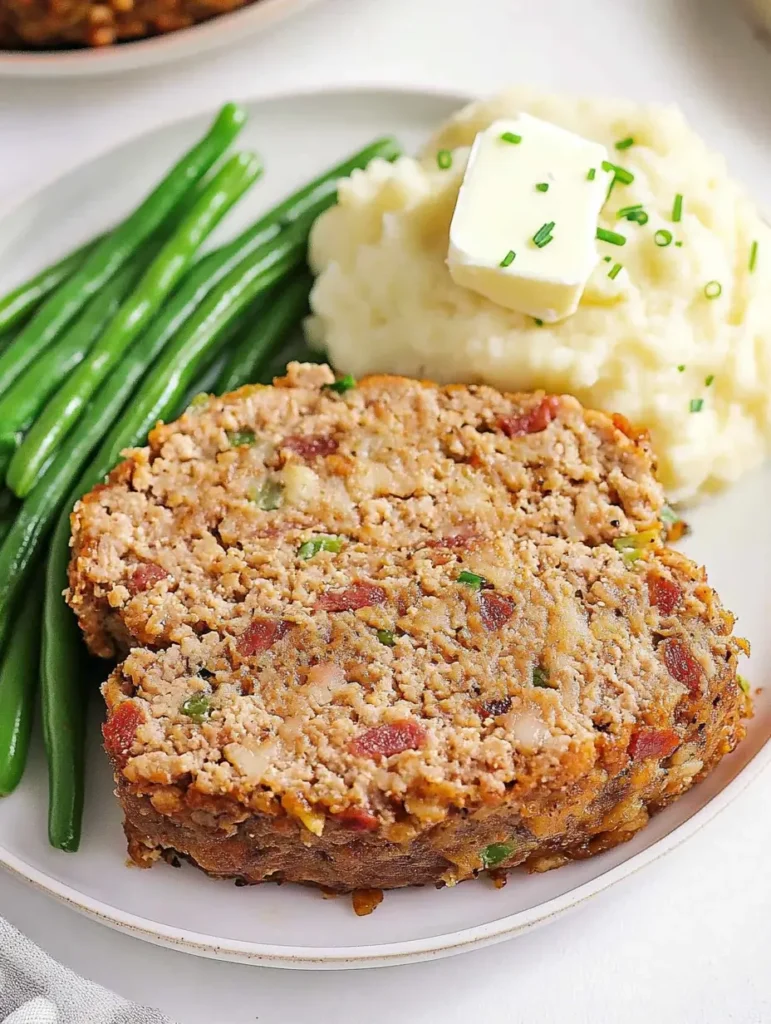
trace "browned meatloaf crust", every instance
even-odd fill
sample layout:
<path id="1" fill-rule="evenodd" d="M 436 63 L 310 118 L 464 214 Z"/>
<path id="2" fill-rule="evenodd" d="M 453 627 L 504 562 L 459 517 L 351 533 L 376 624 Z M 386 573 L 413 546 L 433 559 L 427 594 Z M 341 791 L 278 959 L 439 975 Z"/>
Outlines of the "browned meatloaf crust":
<path id="1" fill-rule="evenodd" d="M 103 46 L 118 42 L 177 30 L 233 10 L 256 0 L 99 0 L 0 0 L 0 47 L 10 49 L 67 46 Z"/>
<path id="2" fill-rule="evenodd" d="M 294 367 L 277 388 L 251 387 L 191 409 L 176 423 L 161 427 L 76 508 L 69 597 L 93 651 L 107 657 L 134 648 L 106 683 L 106 746 L 115 768 L 132 857 L 147 864 L 163 850 L 175 850 L 211 873 L 257 882 L 268 878 L 313 882 L 338 890 L 458 881 L 482 869 L 523 863 L 541 870 L 629 839 L 654 810 L 687 789 L 741 739 L 746 702 L 736 679 L 737 656 L 745 649 L 702 570 L 656 540 L 661 498 L 647 445 L 623 421 L 585 410 L 571 397 L 505 396 L 483 386 L 442 388 L 401 378 L 374 377 L 339 395 L 327 367 Z"/>

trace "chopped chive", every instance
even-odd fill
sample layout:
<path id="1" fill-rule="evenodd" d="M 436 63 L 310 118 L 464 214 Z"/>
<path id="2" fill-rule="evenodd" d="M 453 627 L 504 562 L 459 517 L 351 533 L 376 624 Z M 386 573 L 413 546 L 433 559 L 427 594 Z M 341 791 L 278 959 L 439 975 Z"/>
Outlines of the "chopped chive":
<path id="1" fill-rule="evenodd" d="M 532 685 L 541 688 L 556 688 L 556 685 L 550 681 L 549 673 L 547 669 L 541 666 L 535 666 L 532 671 Z"/>
<path id="2" fill-rule="evenodd" d="M 609 255 L 607 255 L 603 257 L 604 262 L 610 262 L 612 261 L 612 257 Z"/>
<path id="3" fill-rule="evenodd" d="M 614 176 L 614 183 L 617 181 L 623 184 L 632 184 L 635 179 L 633 173 L 624 168 L 607 161 L 602 161 L 602 168 L 607 172 L 612 172 Z"/>
<path id="4" fill-rule="evenodd" d="M 685 364 L 679 364 L 677 367 L 678 372 L 684 372 L 686 368 Z"/>
<path id="5" fill-rule="evenodd" d="M 210 700 L 205 694 L 195 694 L 184 701 L 180 706 L 180 712 L 200 724 L 210 715 Z"/>
<path id="6" fill-rule="evenodd" d="M 489 869 L 495 867 L 510 857 L 514 852 L 515 848 L 513 844 L 509 843 L 491 843 L 482 850 L 480 854 L 480 859 L 484 868 Z"/>
<path id="7" fill-rule="evenodd" d="M 343 544 L 343 537 L 325 535 L 313 538 L 301 544 L 297 551 L 297 556 L 306 561 L 321 551 L 326 551 L 337 553 L 341 551 Z"/>
<path id="8" fill-rule="evenodd" d="M 676 223 L 681 221 L 682 215 L 683 198 L 682 194 L 676 194 L 674 201 L 672 215 L 672 221 Z"/>
<path id="9" fill-rule="evenodd" d="M 701 412 L 705 401 L 701 398 L 691 399 L 689 406 L 689 411 L 692 413 L 696 413 Z"/>
<path id="10" fill-rule="evenodd" d="M 238 431 L 227 431 L 226 434 L 229 442 L 233 447 L 248 446 L 254 444 L 256 437 L 255 433 L 250 430 L 247 429 Z"/>
<path id="11" fill-rule="evenodd" d="M 542 248 L 549 243 L 552 239 L 551 233 L 555 226 L 555 222 L 551 221 L 544 224 L 540 227 L 532 239 L 533 242 L 538 248 Z"/>
<path id="12" fill-rule="evenodd" d="M 633 137 L 628 137 L 615 143 L 615 149 L 619 151 L 625 150 L 629 148 L 633 145 L 635 141 Z"/>
<path id="13" fill-rule="evenodd" d="M 704 288 L 704 293 L 706 298 L 712 300 L 718 298 L 722 293 L 722 285 L 717 281 L 714 280 L 707 283 Z"/>
<path id="14" fill-rule="evenodd" d="M 620 554 L 627 565 L 631 565 L 640 558 L 645 550 L 656 543 L 659 537 L 659 529 L 650 529 L 636 534 L 618 537 L 613 540 L 613 545 Z"/>
<path id="15" fill-rule="evenodd" d="M 648 215 L 644 210 L 641 203 L 636 205 L 623 208 L 618 211 L 617 216 L 620 219 L 625 219 L 631 222 L 641 225 L 645 225 L 648 221 Z"/>
<path id="16" fill-rule="evenodd" d="M 511 265 L 515 258 L 516 254 L 513 250 L 509 250 L 509 251 L 500 263 L 500 267 L 507 267 Z"/>
<path id="17" fill-rule="evenodd" d="M 620 246 L 626 245 L 626 237 L 614 231 L 599 227 L 596 232 L 596 238 L 601 241 Z"/>
<path id="18" fill-rule="evenodd" d="M 351 374 L 347 374 L 335 382 L 323 386 L 323 390 L 329 390 L 341 394 L 355 388 L 357 383 L 355 378 Z"/>
<path id="19" fill-rule="evenodd" d="M 544 321 L 542 319 L 538 318 L 532 318 L 534 319 L 534 323 L 539 327 L 543 326 Z"/>
<path id="20" fill-rule="evenodd" d="M 758 242 L 756 239 L 752 244 L 750 253 L 749 264 L 748 264 L 750 272 L 754 272 L 756 265 L 757 261 L 758 247 Z"/>
<path id="21" fill-rule="evenodd" d="M 680 517 L 675 510 L 670 507 L 667 503 L 662 508 L 659 514 L 659 517 L 661 521 L 669 525 L 673 525 L 680 521 Z"/>
<path id="22" fill-rule="evenodd" d="M 710 386 L 711 386 L 715 379 L 714 374 L 709 374 L 705 379 L 705 386 L 709 387 Z"/>
<path id="23" fill-rule="evenodd" d="M 683 246 L 683 242 L 679 240 L 674 243 L 675 245 L 675 247 L 681 247 Z"/>
<path id="24" fill-rule="evenodd" d="M 535 187 L 539 192 L 546 193 L 549 189 L 549 183 L 537 183 Z"/>
<path id="25" fill-rule="evenodd" d="M 395 636 L 393 631 L 385 629 L 379 629 L 377 632 L 377 637 L 380 643 L 385 646 L 392 647 L 395 645 Z"/>
<path id="26" fill-rule="evenodd" d="M 439 168 L 444 170 L 449 169 L 452 165 L 452 159 L 453 161 L 451 150 L 443 149 L 437 152 L 437 164 Z"/>
<path id="27" fill-rule="evenodd" d="M 658 229 L 654 235 L 654 242 L 659 247 L 665 247 L 670 245 L 672 241 L 672 233 L 665 229 Z"/>
<path id="28" fill-rule="evenodd" d="M 748 680 L 742 674 L 737 674 L 737 682 L 739 686 L 745 695 L 748 695 L 750 692 L 750 684 Z"/>
<path id="29" fill-rule="evenodd" d="M 588 170 L 587 176 L 587 180 L 591 181 L 595 180 L 596 174 L 596 168 L 593 167 Z"/>
<path id="30" fill-rule="evenodd" d="M 500 140 L 507 143 L 512 144 L 520 144 L 523 138 L 519 135 L 509 131 L 505 131 L 500 136 Z"/>
<path id="31" fill-rule="evenodd" d="M 622 269 L 622 265 L 620 263 L 616 263 L 613 267 L 608 273 L 608 277 L 613 280 L 616 278 Z"/>
<path id="32" fill-rule="evenodd" d="M 474 590 L 481 590 L 482 588 L 487 582 L 484 577 L 469 571 L 464 570 L 459 573 L 456 582 L 465 584 Z"/>

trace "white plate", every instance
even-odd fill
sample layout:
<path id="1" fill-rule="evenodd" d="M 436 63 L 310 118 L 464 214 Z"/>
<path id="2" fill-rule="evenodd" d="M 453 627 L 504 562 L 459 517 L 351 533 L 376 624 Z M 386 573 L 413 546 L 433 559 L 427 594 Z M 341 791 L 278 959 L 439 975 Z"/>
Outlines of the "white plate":
<path id="1" fill-rule="evenodd" d="M 0 50 L 0 76 L 31 78 L 64 77 L 81 77 L 119 72 L 160 64 L 207 51 L 263 30 L 307 6 L 316 0 L 257 0 L 245 7 L 184 29 L 139 40 L 103 47 L 51 50 Z"/>
<path id="2" fill-rule="evenodd" d="M 44 760 L 38 748 L 18 793 L 0 802 L 0 862 L 18 875 L 98 920 L 140 937 L 201 955 L 280 967 L 325 968 L 380 966 L 445 956 L 513 936 L 566 911 L 676 846 L 728 804 L 771 758 L 771 688 L 767 684 L 771 662 L 771 591 L 763 568 L 771 559 L 771 468 L 765 468 L 692 515 L 693 535 L 684 546 L 689 555 L 710 565 L 710 578 L 730 607 L 740 614 L 740 631 L 753 641 L 752 681 L 763 688 L 746 740 L 706 781 L 656 817 L 631 843 L 594 858 L 542 875 L 513 874 L 501 892 L 480 880 L 440 891 L 424 888 L 390 893 L 370 918 L 355 918 L 348 899 L 324 900 L 317 890 L 290 885 L 243 888 L 209 878 L 187 866 L 177 871 L 161 863 L 148 872 L 127 868 L 120 817 L 106 760 L 100 749 L 96 713 L 93 722 L 83 845 L 76 856 L 53 851 L 46 842 L 46 788 Z M 278 197 L 379 134 L 394 131 L 411 150 L 462 101 L 459 96 L 373 90 L 292 96 L 249 103 L 251 118 L 241 141 L 264 152 L 267 177 L 227 225 L 230 233 Z M 71 172 L 0 217 L 0 292 L 71 246 L 116 220 L 184 147 L 205 128 L 208 118 L 199 116 L 131 142 Z"/>

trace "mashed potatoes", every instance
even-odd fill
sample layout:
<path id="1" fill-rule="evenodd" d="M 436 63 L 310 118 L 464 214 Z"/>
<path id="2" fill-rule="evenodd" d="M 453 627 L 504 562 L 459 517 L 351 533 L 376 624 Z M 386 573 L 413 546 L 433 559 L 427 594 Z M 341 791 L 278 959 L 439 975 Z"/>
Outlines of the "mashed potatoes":
<path id="1" fill-rule="evenodd" d="M 723 158 L 709 151 L 676 110 L 613 100 L 583 100 L 543 96 L 520 90 L 466 107 L 437 132 L 420 160 L 404 158 L 392 165 L 379 161 L 340 185 L 340 204 L 319 218 L 311 237 L 311 263 L 318 276 L 312 295 L 311 341 L 326 347 L 336 368 L 356 375 L 387 371 L 448 381 L 486 382 L 505 390 L 543 389 L 574 394 L 587 405 L 625 414 L 631 421 L 649 428 L 658 453 L 662 480 L 674 500 L 688 500 L 726 485 L 765 457 L 771 441 L 771 233 L 739 186 L 728 176 Z M 598 242 L 601 256 L 576 313 L 562 323 L 541 326 L 526 316 L 501 307 L 453 283 L 446 266 L 449 227 L 470 144 L 476 133 L 496 119 L 513 116 L 522 110 L 605 144 L 615 161 L 635 174 L 632 185 L 616 184 L 601 214 L 600 224 L 627 237 L 624 247 Z M 617 217 L 619 209 L 641 203 L 649 219 L 644 225 Z M 454 150 L 451 168 L 439 169 L 435 155 L 438 149 Z M 672 222 L 676 195 L 683 195 L 681 221 Z M 633 137 L 632 147 L 616 153 L 614 142 Z"/>

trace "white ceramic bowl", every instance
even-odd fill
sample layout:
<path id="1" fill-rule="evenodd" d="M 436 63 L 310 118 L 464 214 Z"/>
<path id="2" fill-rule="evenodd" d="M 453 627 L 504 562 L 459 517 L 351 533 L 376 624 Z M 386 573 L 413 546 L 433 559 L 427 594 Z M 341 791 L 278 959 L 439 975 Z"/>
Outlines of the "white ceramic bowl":
<path id="1" fill-rule="evenodd" d="M 263 30 L 314 2 L 316 0 L 257 0 L 244 7 L 193 26 L 170 33 L 104 47 L 35 51 L 18 51 L 0 50 L 0 75 L 25 78 L 76 77 L 116 73 L 170 62 L 183 57 L 202 53 Z"/>

